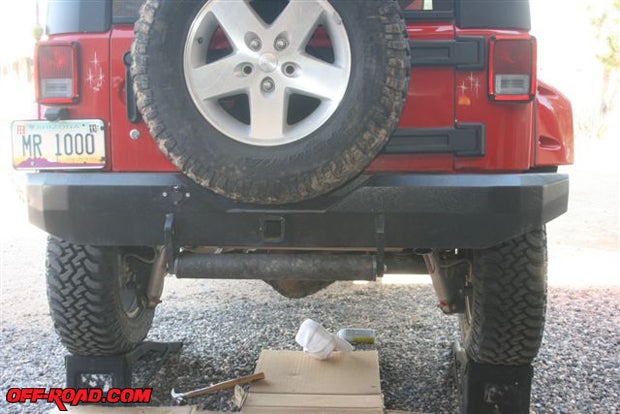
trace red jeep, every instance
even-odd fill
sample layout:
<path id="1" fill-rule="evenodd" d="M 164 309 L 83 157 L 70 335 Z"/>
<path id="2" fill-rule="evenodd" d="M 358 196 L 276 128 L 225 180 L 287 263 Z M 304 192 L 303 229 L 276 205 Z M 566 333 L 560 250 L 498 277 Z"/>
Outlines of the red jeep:
<path id="1" fill-rule="evenodd" d="M 557 166 L 573 163 L 573 134 L 570 102 L 554 88 L 536 79 L 536 40 L 530 36 L 529 1 L 426 0 L 422 1 L 364 0 L 195 0 L 134 0 L 50 0 L 46 36 L 36 49 L 36 80 L 40 120 L 14 121 L 12 131 L 14 167 L 26 171 L 29 220 L 50 234 L 47 252 L 48 297 L 55 328 L 69 351 L 79 355 L 112 355 L 130 350 L 146 338 L 165 277 L 262 279 L 289 298 L 312 294 L 335 280 L 374 280 L 386 273 L 430 272 L 442 312 L 461 315 L 464 349 L 474 362 L 499 365 L 529 365 L 540 347 L 546 308 L 546 223 L 567 211 L 568 176 L 557 173 Z"/>

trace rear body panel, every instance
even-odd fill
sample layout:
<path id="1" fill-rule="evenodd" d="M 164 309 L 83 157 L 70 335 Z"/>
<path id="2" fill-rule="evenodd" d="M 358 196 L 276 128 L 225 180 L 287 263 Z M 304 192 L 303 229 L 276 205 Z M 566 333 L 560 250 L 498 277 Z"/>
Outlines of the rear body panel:
<path id="1" fill-rule="evenodd" d="M 481 124 L 484 128 L 484 154 L 466 156 L 422 150 L 415 153 L 380 155 L 367 167 L 367 174 L 397 172 L 496 173 L 526 171 L 534 167 L 566 164 L 571 163 L 572 138 L 566 121 L 562 122 L 563 128 L 553 124 L 553 118 L 570 119 L 570 104 L 561 95 L 539 94 L 535 103 L 496 103 L 489 100 L 487 95 L 488 75 L 486 60 L 481 68 L 472 69 L 455 64 L 418 65 L 414 55 L 409 92 L 398 128 L 410 130 L 441 128 L 453 129 L 465 124 Z M 134 27 L 130 24 L 114 24 L 108 33 L 53 35 L 48 42 L 74 41 L 80 44 L 82 60 L 81 90 L 83 97 L 78 104 L 68 106 L 71 119 L 99 117 L 107 122 L 108 162 L 107 169 L 120 172 L 159 171 L 178 171 L 159 150 L 143 122 L 132 123 L 128 118 L 126 92 L 128 83 L 126 66 L 123 57 L 130 51 Z M 481 37 L 486 50 L 489 37 L 496 35 L 521 36 L 528 33 L 522 30 L 460 29 L 455 23 L 460 17 L 448 19 L 452 12 L 409 12 L 408 34 L 411 41 L 431 46 L 442 42 Z M 536 129 L 535 118 L 544 128 Z M 42 107 L 41 117 L 46 113 Z M 412 135 L 412 140 L 421 138 Z M 133 130 L 134 138 L 129 137 Z"/>
<path id="2" fill-rule="evenodd" d="M 412 67 L 409 89 L 398 128 L 452 128 L 454 124 L 454 106 L 450 104 L 454 99 L 455 92 L 454 83 L 455 72 L 454 67 Z M 429 154 L 381 155 L 374 160 L 367 169 L 367 173 L 372 173 L 412 171 L 439 172 L 453 170 L 453 156 L 449 154 Z M 443 41 L 454 39 L 454 26 L 452 22 L 416 22 L 408 24 L 408 34 L 410 40 Z"/>
<path id="3" fill-rule="evenodd" d="M 454 67 L 422 67 L 414 66 L 412 69 L 409 90 L 399 125 L 400 128 L 426 128 L 451 127 L 454 123 L 454 107 L 448 103 L 454 101 Z M 441 23 L 427 22 L 429 23 L 409 23 L 408 28 L 409 39 L 433 41 L 454 39 L 454 27 L 451 22 Z"/>
<path id="4" fill-rule="evenodd" d="M 110 86 L 110 97 L 111 123 L 110 127 L 111 141 L 113 141 L 111 157 L 113 171 L 177 171 L 176 167 L 168 161 L 152 139 L 144 122 L 140 120 L 136 123 L 131 123 L 128 117 L 127 108 L 127 85 L 131 86 L 127 76 L 127 66 L 124 60 L 125 54 L 130 53 L 131 45 L 133 38 L 133 25 L 120 25 L 114 27 L 111 33 L 110 62 L 111 79 Z M 139 131 L 139 139 L 132 138 L 130 134 L 132 130 Z"/>

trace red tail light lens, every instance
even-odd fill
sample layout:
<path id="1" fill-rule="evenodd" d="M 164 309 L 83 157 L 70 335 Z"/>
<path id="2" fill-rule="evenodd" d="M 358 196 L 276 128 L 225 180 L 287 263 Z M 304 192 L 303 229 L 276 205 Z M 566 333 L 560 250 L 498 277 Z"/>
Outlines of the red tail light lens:
<path id="1" fill-rule="evenodd" d="M 494 37 L 490 39 L 489 60 L 489 95 L 491 99 L 496 101 L 529 102 L 535 97 L 537 80 L 536 73 L 536 39 L 528 36 L 527 38 L 503 37 Z"/>
<path id="2" fill-rule="evenodd" d="M 37 86 L 37 99 L 40 104 L 59 104 L 74 103 L 79 99 L 78 82 L 78 49 L 76 44 L 40 44 L 37 48 L 36 52 Z"/>

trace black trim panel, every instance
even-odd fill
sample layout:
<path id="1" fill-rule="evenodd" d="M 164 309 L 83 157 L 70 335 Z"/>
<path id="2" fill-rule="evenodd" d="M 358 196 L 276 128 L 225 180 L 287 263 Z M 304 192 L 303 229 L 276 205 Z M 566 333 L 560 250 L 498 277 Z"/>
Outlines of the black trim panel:
<path id="1" fill-rule="evenodd" d="M 486 42 L 484 37 L 475 37 L 461 37 L 454 40 L 434 40 L 420 41 L 410 40 L 411 58 L 411 64 L 414 66 L 455 66 L 461 70 L 481 70 L 485 68 Z"/>
<path id="2" fill-rule="evenodd" d="M 485 155 L 485 128 L 483 124 L 460 124 L 455 128 L 400 129 L 395 132 L 390 139 L 383 152 L 387 154 L 434 153 L 451 153 L 457 156 L 463 156 L 472 157 Z"/>
<path id="3" fill-rule="evenodd" d="M 568 176 L 560 174 L 394 174 L 363 176 L 344 189 L 303 203 L 281 206 L 263 206 L 237 203 L 206 190 L 179 173 L 57 173 L 48 172 L 26 174 L 26 192 L 30 221 L 45 231 L 73 243 L 99 245 L 163 245 L 165 241 L 164 223 L 168 214 L 174 214 L 174 229 L 175 245 L 263 248 L 283 247 L 294 248 L 352 248 L 374 249 L 377 245 L 377 221 L 382 223 L 382 243 L 385 248 L 421 247 L 434 248 L 481 248 L 493 245 L 539 227 L 566 211 L 568 202 Z M 265 238 L 260 224 L 276 218 L 282 222 L 282 235 L 275 239 Z"/>
<path id="4" fill-rule="evenodd" d="M 131 75 L 131 68 L 132 60 L 130 51 L 127 51 L 123 57 L 123 61 L 125 65 L 125 80 L 126 84 L 125 87 L 126 92 L 125 95 L 126 113 L 128 121 L 133 124 L 138 124 L 141 120 L 141 116 L 137 107 L 137 103 L 133 86 L 133 78 Z"/>

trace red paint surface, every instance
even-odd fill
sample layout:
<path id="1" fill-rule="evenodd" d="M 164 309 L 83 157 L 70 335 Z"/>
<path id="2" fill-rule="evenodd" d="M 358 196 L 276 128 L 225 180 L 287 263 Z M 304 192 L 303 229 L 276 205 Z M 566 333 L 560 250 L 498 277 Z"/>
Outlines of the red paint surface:
<path id="1" fill-rule="evenodd" d="M 536 101 L 537 117 L 537 133 L 535 143 L 535 166 L 547 166 L 573 164 L 574 160 L 574 145 L 572 108 L 569 100 L 561 92 L 549 85 L 543 82 L 539 82 Z"/>
<path id="2" fill-rule="evenodd" d="M 454 100 L 455 94 L 454 81 L 455 71 L 454 67 L 412 67 L 411 78 L 406 100 L 399 123 L 399 128 L 448 128 L 454 126 Z M 370 172 L 404 172 L 408 171 L 447 172 L 453 171 L 453 157 L 448 154 L 416 154 L 412 155 L 379 155 L 365 171 Z M 410 39 L 421 40 L 449 40 L 454 39 L 454 27 L 452 23 L 423 23 L 408 24 L 408 34 Z"/>
<path id="3" fill-rule="evenodd" d="M 486 155 L 482 157 L 455 157 L 449 154 L 381 155 L 366 170 L 371 173 L 394 172 L 504 172 L 525 171 L 532 167 L 572 163 L 572 116 L 569 101 L 549 85 L 539 83 L 537 100 L 527 103 L 499 103 L 490 101 L 488 95 L 488 73 L 486 69 L 477 71 L 461 71 L 451 67 L 417 67 L 412 69 L 411 82 L 399 127 L 404 128 L 448 128 L 463 123 L 484 123 L 486 128 Z M 123 55 L 130 50 L 133 33 L 132 26 L 117 26 L 110 33 L 54 36 L 49 42 L 80 42 L 80 99 L 77 104 L 61 106 L 69 108 L 71 119 L 97 118 L 105 121 L 108 161 L 105 169 L 117 171 L 175 171 L 176 169 L 159 150 L 143 122 L 132 124 L 127 119 L 125 97 L 126 80 Z M 459 30 L 451 23 L 409 23 L 408 30 L 410 39 L 427 40 L 448 40 L 458 36 L 484 36 L 487 40 L 491 35 L 523 37 L 526 33 L 517 31 L 481 30 Z M 94 88 L 88 76 L 94 69 L 94 53 L 105 74 L 101 88 Z M 141 139 L 132 140 L 129 135 L 131 129 L 138 129 Z M 45 107 L 41 107 L 39 116 L 43 117 Z"/>
<path id="4" fill-rule="evenodd" d="M 111 53 L 111 80 L 110 87 L 112 151 L 111 155 L 114 171 L 174 171 L 179 170 L 171 164 L 159 149 L 149 133 L 145 123 L 141 121 L 137 124 L 130 123 L 127 116 L 126 97 L 126 67 L 123 60 L 124 54 L 131 49 L 131 43 L 133 39 L 133 27 L 128 26 L 114 28 L 112 32 L 110 49 Z M 136 140 L 131 139 L 129 134 L 132 129 L 137 129 L 140 133 L 140 138 Z"/>
<path id="5" fill-rule="evenodd" d="M 411 73 L 411 79 L 406 101 L 399 124 L 399 128 L 417 128 L 450 127 L 454 125 L 454 67 L 413 67 Z M 408 25 L 409 38 L 419 40 L 454 40 L 454 28 L 452 23 L 427 24 L 412 24 Z"/>

